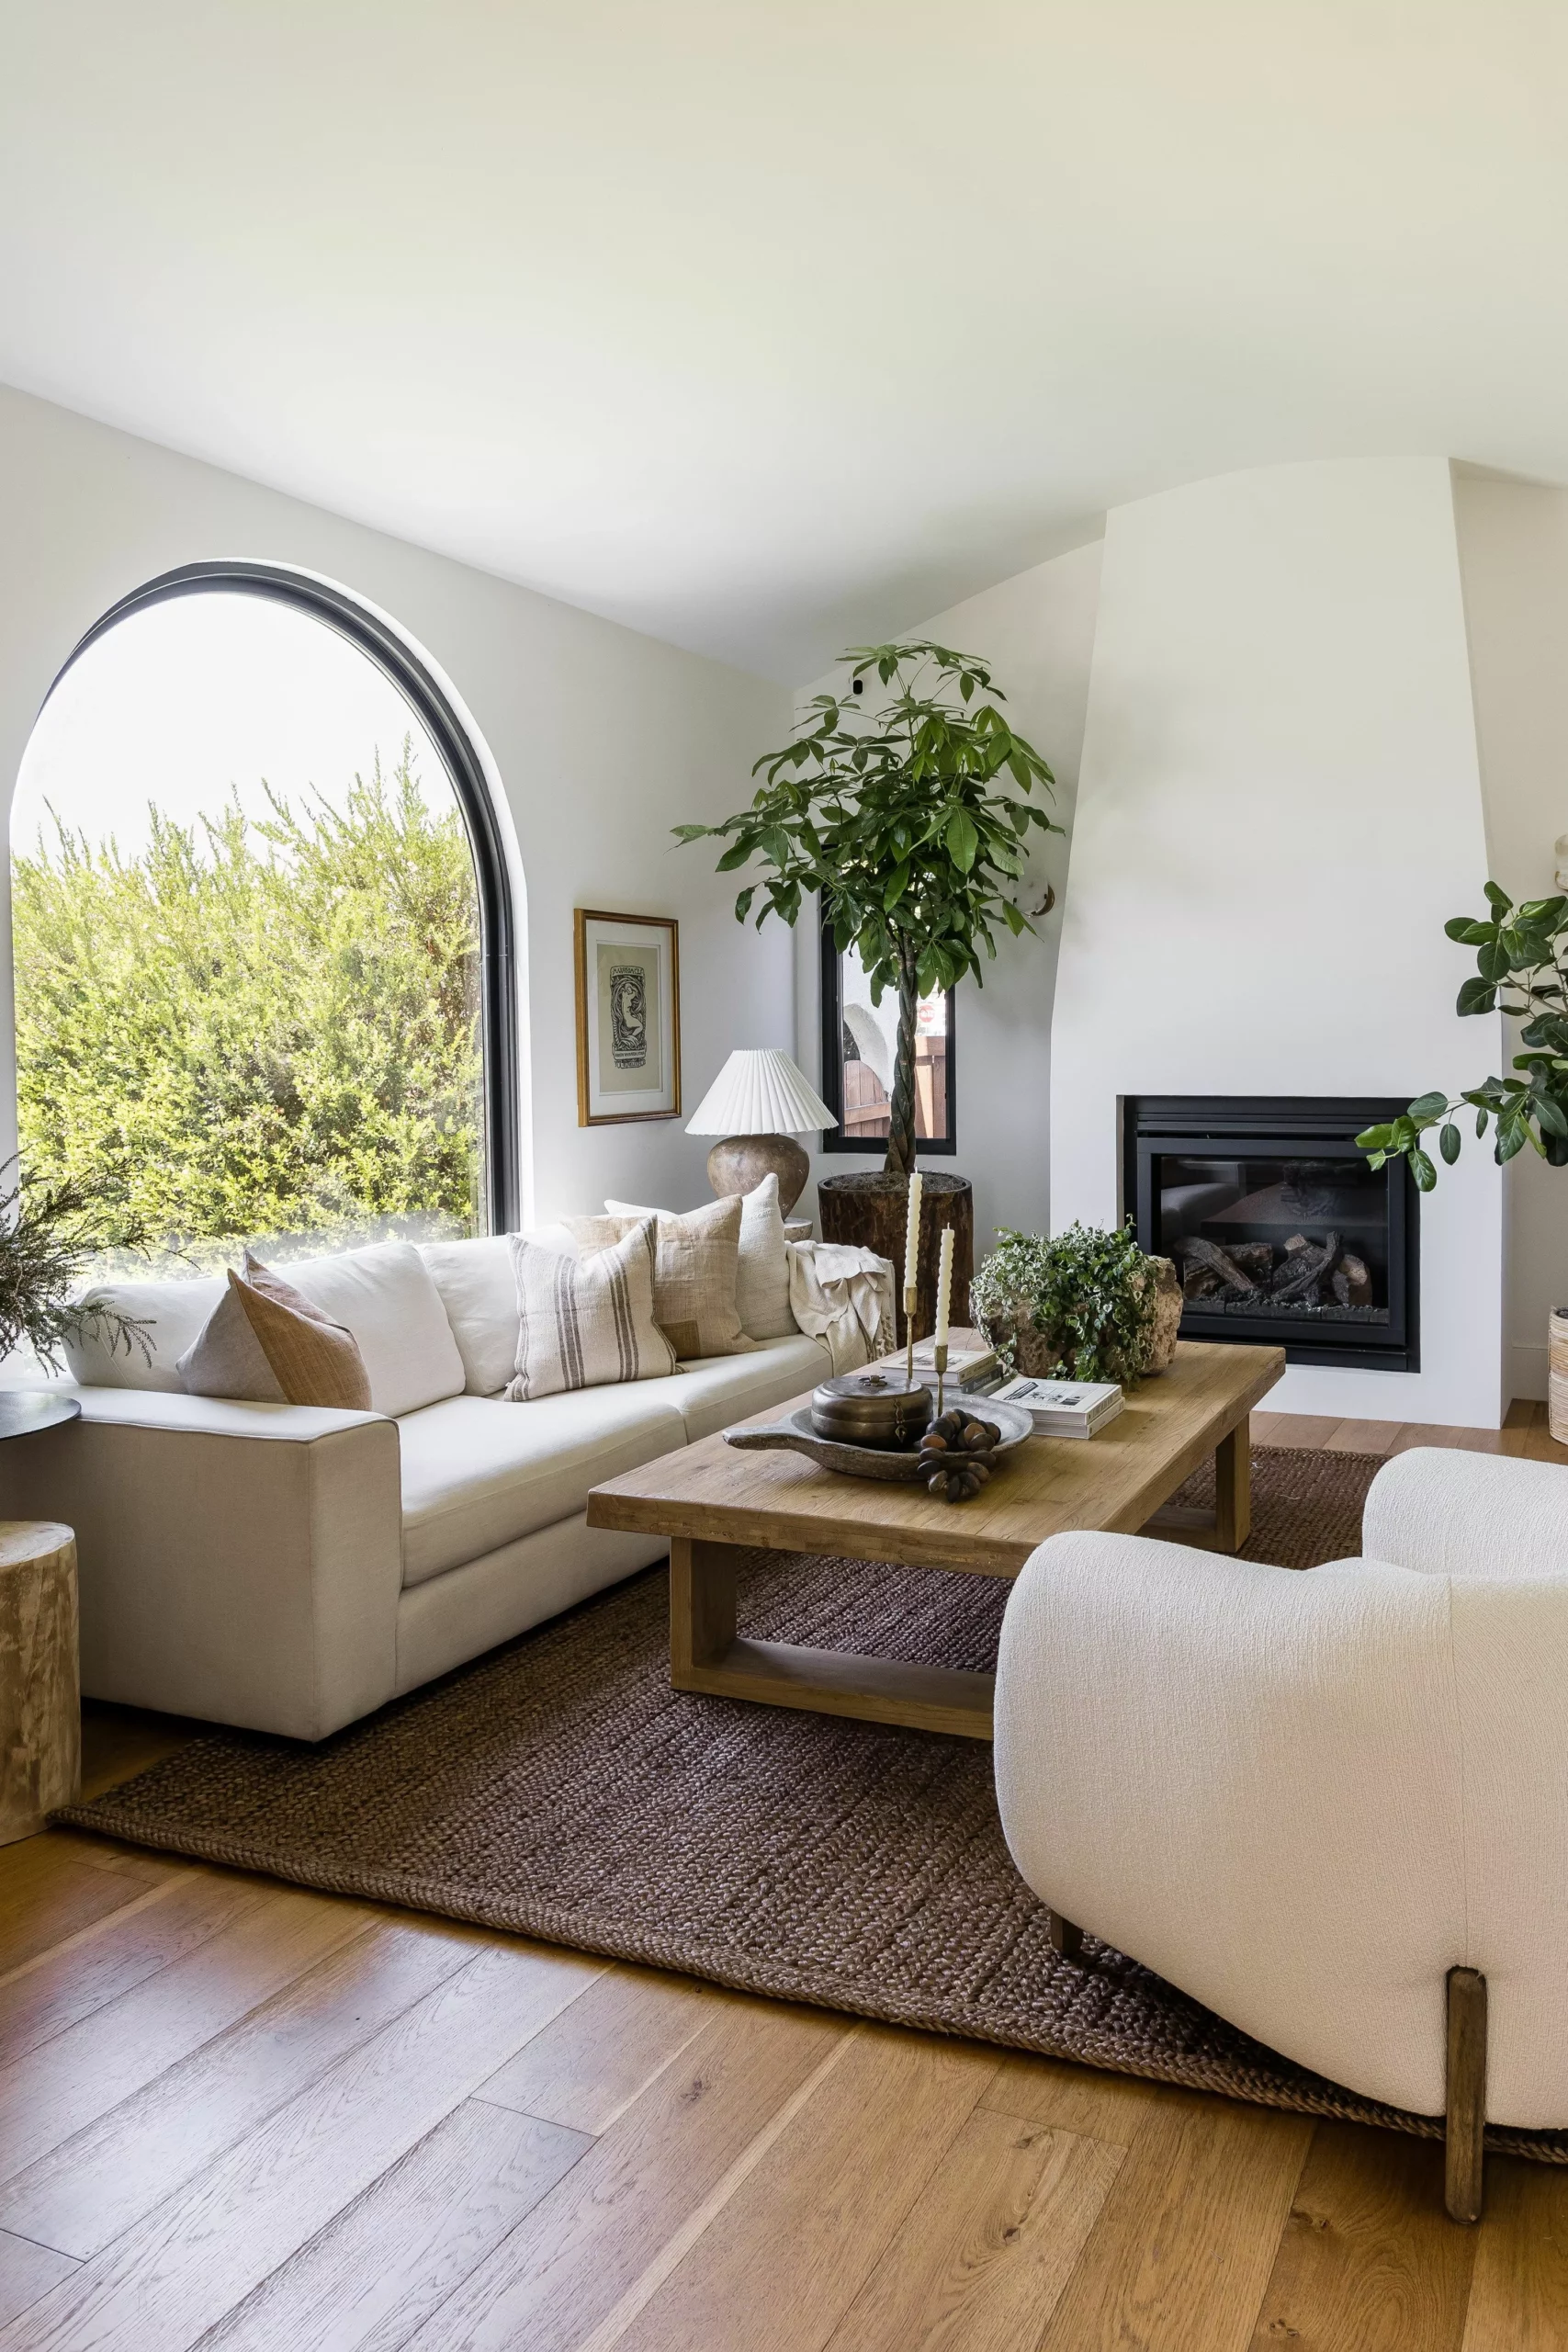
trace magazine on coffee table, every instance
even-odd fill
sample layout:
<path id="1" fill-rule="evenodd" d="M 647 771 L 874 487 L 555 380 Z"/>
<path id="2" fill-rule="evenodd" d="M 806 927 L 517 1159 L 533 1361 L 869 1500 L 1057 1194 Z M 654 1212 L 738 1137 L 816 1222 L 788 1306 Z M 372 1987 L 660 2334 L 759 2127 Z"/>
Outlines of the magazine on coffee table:
<path id="1" fill-rule="evenodd" d="M 1125 1396 L 1117 1384 L 1064 1382 L 1018 1377 L 994 1391 L 998 1399 L 1023 1406 L 1030 1411 L 1037 1434 L 1086 1439 L 1095 1435 L 1122 1412 Z"/>

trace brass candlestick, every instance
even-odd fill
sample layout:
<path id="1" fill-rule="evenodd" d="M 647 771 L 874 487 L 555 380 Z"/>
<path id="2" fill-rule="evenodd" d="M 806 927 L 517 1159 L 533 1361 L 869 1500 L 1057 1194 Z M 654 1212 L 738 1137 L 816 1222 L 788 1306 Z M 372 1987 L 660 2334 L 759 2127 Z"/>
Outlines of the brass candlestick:
<path id="1" fill-rule="evenodd" d="M 937 1415 L 940 1419 L 944 1408 L 943 1398 L 944 1378 L 948 1359 L 948 1347 L 946 1342 L 938 1342 L 934 1349 L 934 1359 L 937 1374 Z"/>
<path id="2" fill-rule="evenodd" d="M 914 1350 L 915 1342 L 913 1326 L 916 1303 L 916 1289 L 914 1284 L 906 1283 L 903 1298 L 906 1317 L 907 1342 L 906 1384 L 911 1388 L 914 1385 Z"/>

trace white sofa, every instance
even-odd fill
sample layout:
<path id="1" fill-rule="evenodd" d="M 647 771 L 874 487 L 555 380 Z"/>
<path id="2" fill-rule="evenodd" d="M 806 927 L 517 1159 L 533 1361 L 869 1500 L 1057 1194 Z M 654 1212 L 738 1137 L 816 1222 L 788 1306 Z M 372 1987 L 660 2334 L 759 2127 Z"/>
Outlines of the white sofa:
<path id="1" fill-rule="evenodd" d="M 358 1412 L 220 1401 L 186 1396 L 173 1367 L 220 1295 L 220 1281 L 116 1285 L 115 1302 L 149 1319 L 152 1360 L 84 1340 L 71 1351 L 82 1419 L 0 1449 L 8 1510 L 64 1521 L 76 1530 L 80 1568 L 83 1690 L 96 1697 L 315 1740 L 662 1556 L 660 1540 L 588 1529 L 583 1508 L 591 1487 L 809 1388 L 831 1369 L 825 1347 L 797 1331 L 737 1354 L 691 1363 L 676 1375 L 510 1405 L 497 1396 L 513 1373 L 518 1313 L 508 1244 L 496 1238 L 416 1248 L 398 1242 L 286 1266 L 287 1278 L 355 1333 L 369 1375 L 373 1411 Z"/>
<path id="2" fill-rule="evenodd" d="M 1005 1616 L 996 1693 L 996 1776 L 1002 1824 L 1019 1871 L 1055 1914 L 1126 1951 L 1270 2047 L 1368 2097 L 1450 2120 L 1450 2211 L 1479 2210 L 1480 2116 L 1521 2128 L 1568 2127 L 1568 1470 L 1443 1449 L 1396 1456 L 1376 1476 L 1364 1510 L 1363 1555 L 1299 1574 L 1127 1535 L 1062 1533 L 1037 1549 L 1017 1580 Z M 1477 1983 L 1486 2027 L 1484 2071 L 1470 2123 L 1461 2112 L 1449 2040 L 1456 1984 L 1472 1999 Z M 1455 2183 L 1455 2131 L 1470 2132 L 1474 2177 Z"/>

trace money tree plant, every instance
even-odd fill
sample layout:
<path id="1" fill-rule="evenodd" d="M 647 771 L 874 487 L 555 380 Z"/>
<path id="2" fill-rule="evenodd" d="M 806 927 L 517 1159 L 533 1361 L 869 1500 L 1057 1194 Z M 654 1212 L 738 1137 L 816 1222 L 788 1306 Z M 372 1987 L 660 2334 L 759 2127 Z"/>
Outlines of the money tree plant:
<path id="1" fill-rule="evenodd" d="M 982 660 L 924 640 L 849 649 L 847 689 L 815 695 L 791 743 L 757 760 L 751 773 L 763 778 L 749 807 L 716 825 L 686 824 L 673 829 L 682 843 L 716 837 L 728 842 L 716 870 L 729 873 L 757 860 L 763 876 L 739 890 L 735 918 L 744 922 L 759 899 L 758 928 L 773 914 L 793 926 L 808 898 L 816 893 L 840 954 L 856 949 L 876 1005 L 889 988 L 897 993 L 898 1019 L 886 1172 L 906 1178 L 915 1167 L 915 1049 L 918 1000 L 970 974 L 982 984 L 981 953 L 994 958 L 996 924 L 1017 935 L 1033 927 L 1016 901 L 1032 830 L 1062 831 L 1030 797 L 1037 785 L 1050 794 L 1055 781 L 1043 756 L 1011 728 L 998 707 L 1005 699 Z M 874 676 L 882 696 L 866 697 L 865 685 Z"/>
<path id="2" fill-rule="evenodd" d="M 1477 1138 L 1495 1122 L 1494 1157 L 1504 1164 L 1529 1144 L 1553 1166 L 1568 1166 L 1568 894 L 1516 904 L 1497 884 L 1488 880 L 1484 889 L 1490 910 L 1486 918 L 1455 917 L 1444 926 L 1449 938 L 1477 949 L 1477 976 L 1463 982 L 1455 1007 L 1460 1015 L 1488 1015 L 1499 1010 L 1524 1023 L 1509 1077 L 1492 1076 L 1453 1098 L 1436 1091 L 1418 1097 L 1399 1119 L 1366 1130 L 1356 1138 L 1375 1169 L 1399 1155 L 1407 1157 L 1418 1189 L 1429 1193 L 1437 1182 L 1438 1166 L 1423 1139 L 1436 1128 L 1438 1156 L 1450 1165 L 1459 1158 L 1462 1139 L 1458 1114 L 1473 1108 Z"/>

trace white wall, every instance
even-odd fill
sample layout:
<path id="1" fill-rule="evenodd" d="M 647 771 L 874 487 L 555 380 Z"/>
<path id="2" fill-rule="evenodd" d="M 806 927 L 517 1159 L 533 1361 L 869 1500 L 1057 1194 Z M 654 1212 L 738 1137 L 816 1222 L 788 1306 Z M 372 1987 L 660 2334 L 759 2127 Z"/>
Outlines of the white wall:
<path id="1" fill-rule="evenodd" d="M 703 1144 L 673 1122 L 587 1131 L 577 1126 L 572 959 L 573 906 L 679 917 L 687 1113 L 735 1045 L 794 1046 L 793 962 L 787 935 L 740 931 L 728 914 L 733 894 L 702 850 L 671 851 L 670 826 L 724 815 L 748 793 L 751 760 L 787 732 L 792 701 L 785 688 L 671 647 L 0 387 L 0 784 L 6 812 L 35 715 L 59 667 L 85 629 L 117 598 L 157 573 L 197 559 L 242 555 L 320 571 L 386 609 L 424 647 L 451 681 L 488 741 L 502 782 L 525 876 L 534 1199 L 539 1215 L 595 1206 L 607 1193 L 687 1205 L 707 1196 Z M 14 1131 L 9 954 L 0 954 L 0 1141 Z"/>
<path id="2" fill-rule="evenodd" d="M 976 1263 L 998 1225 L 1046 1230 L 1050 1217 L 1049 1136 L 1052 1016 L 1067 846 L 1060 837 L 1037 837 L 1020 903 L 1031 911 L 1054 881 L 1058 903 L 1036 926 L 1038 936 L 1013 941 L 1003 930 L 982 989 L 966 980 L 956 991 L 957 1154 L 929 1159 L 931 1169 L 964 1174 L 974 1184 Z M 1094 636 L 1101 548 L 1097 541 L 1052 560 L 932 617 L 905 635 L 930 638 L 988 660 L 1013 725 L 1043 753 L 1057 777 L 1056 798 L 1041 804 L 1071 832 Z M 796 938 L 797 1027 L 803 1067 L 820 1076 L 819 961 L 815 926 L 803 918 Z M 813 1177 L 880 1167 L 882 1151 L 814 1156 Z"/>
<path id="3" fill-rule="evenodd" d="M 1568 828 L 1568 492 L 1461 472 L 1455 478 L 1455 502 L 1492 874 L 1517 899 L 1553 892 L 1553 843 Z M 1543 1399 L 1547 1393 L 1547 1319 L 1551 1306 L 1568 1301 L 1568 1177 L 1527 1148 L 1510 1163 L 1506 1175 L 1507 1224 L 1506 1361 L 1512 1395 Z M 1491 1048 L 1490 1025 L 1478 1023 L 1471 1083 L 1502 1064 L 1483 1058 Z M 1473 951 L 1450 949 L 1455 986 L 1473 969 Z"/>
<path id="4" fill-rule="evenodd" d="M 1141 1092 L 1413 1095 L 1469 1083 L 1499 1050 L 1496 1022 L 1459 1021 L 1450 1009 L 1460 976 L 1442 922 L 1480 899 L 1486 856 L 1450 473 L 1443 459 L 1313 463 L 1233 475 L 1117 510 L 1109 517 L 1055 1001 L 1052 1101 L 1052 1223 L 1110 1222 L 1119 1212 L 1117 1098 Z M 1294 1366 L 1273 1400 L 1283 1410 L 1494 1426 L 1501 1408 L 1501 1188 L 1496 1170 L 1473 1142 L 1422 1208 L 1422 1372 L 1411 1375 Z"/>

